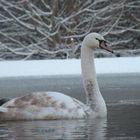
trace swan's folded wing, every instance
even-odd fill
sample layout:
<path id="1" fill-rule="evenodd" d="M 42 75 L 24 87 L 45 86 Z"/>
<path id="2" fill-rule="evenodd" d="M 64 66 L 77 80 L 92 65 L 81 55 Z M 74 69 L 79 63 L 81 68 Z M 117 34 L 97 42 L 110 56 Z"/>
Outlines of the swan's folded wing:
<path id="1" fill-rule="evenodd" d="M 68 96 L 61 93 L 55 92 L 40 92 L 38 93 L 32 93 L 32 94 L 17 98 L 13 99 L 2 105 L 3 109 L 1 109 L 5 115 L 4 118 L 8 117 L 9 120 L 16 119 L 20 120 L 21 119 L 27 120 L 34 119 L 60 119 L 67 118 L 65 119 L 76 118 L 85 118 L 86 116 L 87 115 L 85 110 L 86 106 L 81 102 L 74 98 Z M 6 115 L 4 112 L 4 107 L 6 112 L 7 110 Z M 10 113 L 11 117 L 9 115 Z"/>

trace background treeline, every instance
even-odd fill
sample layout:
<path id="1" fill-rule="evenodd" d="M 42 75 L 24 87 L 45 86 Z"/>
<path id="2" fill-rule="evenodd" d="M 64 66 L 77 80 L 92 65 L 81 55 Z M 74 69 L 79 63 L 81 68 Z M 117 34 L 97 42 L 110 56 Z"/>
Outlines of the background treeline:
<path id="1" fill-rule="evenodd" d="M 84 36 L 90 32 L 98 32 L 102 34 L 111 42 L 110 45 L 116 52 L 116 56 L 140 55 L 140 0 L 77 0 L 0 0 L 0 60 L 5 60 L 12 59 L 16 60 L 25 59 L 42 59 L 65 58 L 80 58 L 80 44 Z M 95 53 L 96 57 L 115 56 L 105 52 L 101 50 L 96 50 Z"/>

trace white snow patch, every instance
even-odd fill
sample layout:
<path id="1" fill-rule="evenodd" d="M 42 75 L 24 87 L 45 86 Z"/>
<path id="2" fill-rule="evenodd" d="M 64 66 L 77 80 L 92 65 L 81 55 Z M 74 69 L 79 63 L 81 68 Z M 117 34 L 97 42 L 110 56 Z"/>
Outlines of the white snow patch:
<path id="1" fill-rule="evenodd" d="M 21 76 L 19 77 L 26 76 L 44 76 L 63 75 L 80 75 L 81 73 L 81 69 L 80 60 L 75 59 L 71 59 L 69 60 L 42 60 L 22 61 L 1 61 L 0 64 L 0 77 L 16 77 Z M 128 73 L 140 73 L 140 57 L 123 57 L 121 58 L 105 58 L 95 59 L 96 70 L 97 74 L 101 74 Z"/>

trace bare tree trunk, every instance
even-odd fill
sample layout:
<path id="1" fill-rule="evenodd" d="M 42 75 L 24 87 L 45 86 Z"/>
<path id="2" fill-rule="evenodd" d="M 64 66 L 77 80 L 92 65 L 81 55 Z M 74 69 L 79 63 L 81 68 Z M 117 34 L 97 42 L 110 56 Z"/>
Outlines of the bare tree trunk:
<path id="1" fill-rule="evenodd" d="M 57 0 L 53 0 L 52 5 L 52 9 L 53 13 L 51 17 L 52 25 L 52 32 L 54 32 L 56 33 L 52 35 L 53 40 L 55 41 L 53 41 L 54 47 L 60 48 L 59 47 L 60 44 L 61 46 L 61 41 L 59 32 L 57 31 L 58 29 L 57 28 L 59 27 L 55 28 L 57 24 L 57 22 L 55 18 L 58 16 L 59 6 L 59 1 Z"/>

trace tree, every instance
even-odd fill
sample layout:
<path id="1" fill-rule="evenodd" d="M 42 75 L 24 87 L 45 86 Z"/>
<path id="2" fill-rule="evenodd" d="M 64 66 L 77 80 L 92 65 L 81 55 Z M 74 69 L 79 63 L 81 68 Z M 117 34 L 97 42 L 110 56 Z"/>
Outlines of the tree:
<path id="1" fill-rule="evenodd" d="M 1 0 L 0 3 L 0 56 L 1 59 L 33 59 L 56 58 L 66 58 L 79 57 L 79 48 L 81 41 L 85 35 L 91 32 L 95 31 L 100 33 L 104 35 L 112 42 L 111 44 L 114 49 L 128 49 L 139 48 L 140 22 L 140 16 L 139 12 L 140 8 L 140 0 L 88 0 L 87 1 L 81 0 L 52 0 L 54 1 L 46 0 L 17 0 Z"/>

